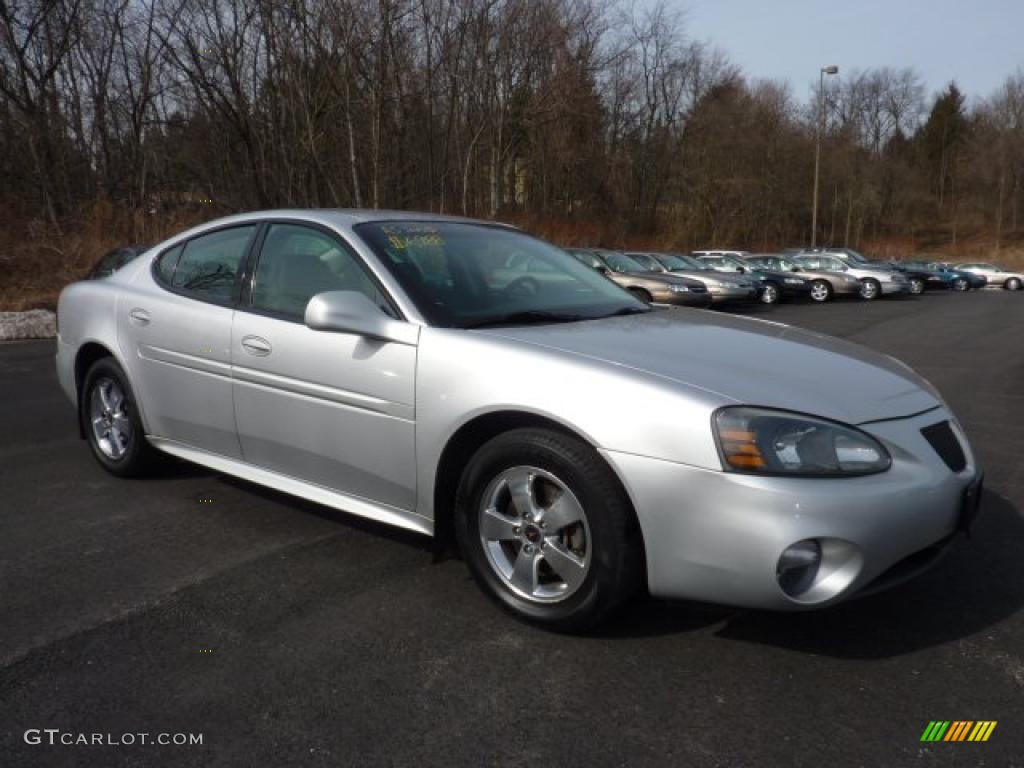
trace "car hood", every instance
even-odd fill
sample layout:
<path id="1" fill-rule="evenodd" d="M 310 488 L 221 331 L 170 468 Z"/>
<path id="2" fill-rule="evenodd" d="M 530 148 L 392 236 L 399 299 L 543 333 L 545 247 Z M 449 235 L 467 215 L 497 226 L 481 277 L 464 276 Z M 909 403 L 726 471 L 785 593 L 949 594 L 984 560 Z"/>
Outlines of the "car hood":
<path id="1" fill-rule="evenodd" d="M 775 323 L 696 310 L 668 309 L 637 315 L 573 323 L 497 328 L 479 332 L 628 368 L 712 393 L 729 402 L 781 408 L 830 418 L 852 424 L 903 417 L 928 410 L 942 404 L 930 385 L 903 363 L 844 340 Z"/>

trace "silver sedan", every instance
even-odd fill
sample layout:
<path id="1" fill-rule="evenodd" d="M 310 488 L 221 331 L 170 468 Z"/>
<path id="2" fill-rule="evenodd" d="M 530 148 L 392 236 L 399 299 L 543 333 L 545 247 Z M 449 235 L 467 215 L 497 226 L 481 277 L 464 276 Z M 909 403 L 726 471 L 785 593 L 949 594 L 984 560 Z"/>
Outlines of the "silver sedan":
<path id="1" fill-rule="evenodd" d="M 562 251 L 510 227 L 418 213 L 284 210 L 231 216 L 184 232 L 151 249 L 104 280 L 74 283 L 60 294 L 57 372 L 92 453 L 103 467 L 119 476 L 140 475 L 165 453 L 341 510 L 437 537 L 440 546 L 456 543 L 481 588 L 517 615 L 554 629 L 577 630 L 593 625 L 642 590 L 661 596 L 782 610 L 815 608 L 896 583 L 929 566 L 976 513 L 981 475 L 960 425 L 936 391 L 904 364 L 843 341 L 774 323 L 679 308 L 652 308 Z"/>
<path id="2" fill-rule="evenodd" d="M 958 264 L 955 269 L 969 272 L 986 278 L 990 287 L 1002 287 L 1011 291 L 1018 291 L 1024 288 L 1024 270 L 1010 270 L 988 263 L 973 262 Z"/>

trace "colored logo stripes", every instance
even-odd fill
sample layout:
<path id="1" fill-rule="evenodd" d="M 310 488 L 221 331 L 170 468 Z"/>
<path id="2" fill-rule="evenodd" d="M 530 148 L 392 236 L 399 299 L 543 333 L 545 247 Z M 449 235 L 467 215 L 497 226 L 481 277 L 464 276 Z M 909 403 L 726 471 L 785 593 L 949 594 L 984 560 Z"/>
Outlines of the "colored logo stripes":
<path id="1" fill-rule="evenodd" d="M 954 741 L 987 741 L 996 726 L 997 721 L 930 721 L 921 737 L 921 742 Z"/>

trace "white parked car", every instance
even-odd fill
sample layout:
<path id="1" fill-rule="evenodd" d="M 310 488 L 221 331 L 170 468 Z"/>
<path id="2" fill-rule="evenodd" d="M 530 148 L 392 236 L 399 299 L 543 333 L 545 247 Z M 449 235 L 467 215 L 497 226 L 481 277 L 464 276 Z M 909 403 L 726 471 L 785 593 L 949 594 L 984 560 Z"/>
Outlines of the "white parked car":
<path id="1" fill-rule="evenodd" d="M 956 265 L 957 269 L 987 277 L 989 287 L 1002 287 L 1011 291 L 1017 291 L 1024 287 L 1024 271 L 1006 270 L 990 263 L 965 263 Z"/>

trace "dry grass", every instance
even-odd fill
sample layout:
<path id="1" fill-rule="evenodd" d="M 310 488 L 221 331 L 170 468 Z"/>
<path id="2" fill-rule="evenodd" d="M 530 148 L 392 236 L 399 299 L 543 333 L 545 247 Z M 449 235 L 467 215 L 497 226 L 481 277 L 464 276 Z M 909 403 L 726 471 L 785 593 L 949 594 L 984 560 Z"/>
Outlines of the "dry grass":
<path id="1" fill-rule="evenodd" d="M 185 207 L 173 211 L 154 214 L 126 210 L 107 203 L 97 203 L 57 229 L 40 221 L 15 222 L 9 211 L 0 211 L 0 311 L 21 311 L 36 308 L 55 308 L 58 295 L 63 286 L 84 276 L 99 257 L 110 249 L 123 245 L 156 242 L 212 216 L 209 208 Z M 993 236 L 983 234 L 961 234 L 953 246 L 949 232 L 937 230 L 915 238 L 886 238 L 863 243 L 861 249 L 871 256 L 879 258 L 929 257 L 946 261 L 984 260 L 996 262 L 1008 267 L 1024 269 L 1024 230 L 1004 235 L 1002 247 L 997 251 Z M 560 245 L 588 245 L 632 249 L 672 250 L 680 248 L 679 236 L 666 232 L 638 236 L 632 235 L 621 221 L 546 217 L 519 215 L 508 221 Z"/>
<path id="2" fill-rule="evenodd" d="M 60 290 L 67 284 L 83 277 L 101 255 L 121 245 L 155 243 L 208 217 L 208 209 L 182 210 L 162 215 L 151 215 L 137 211 L 126 211 L 106 203 L 97 203 L 73 219 L 56 228 L 40 220 L 13 222 L 8 210 L 0 213 L 0 256 L 0 311 L 22 311 L 35 308 L 54 309 Z"/>

